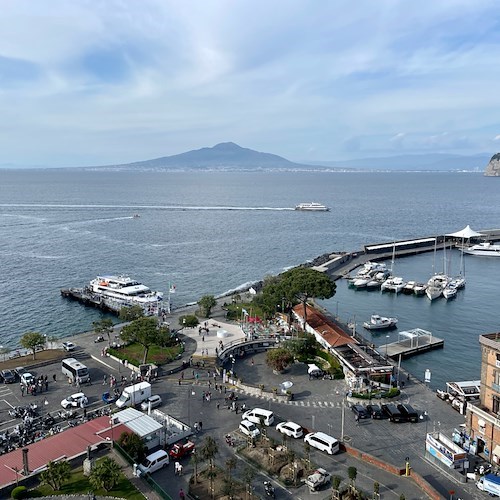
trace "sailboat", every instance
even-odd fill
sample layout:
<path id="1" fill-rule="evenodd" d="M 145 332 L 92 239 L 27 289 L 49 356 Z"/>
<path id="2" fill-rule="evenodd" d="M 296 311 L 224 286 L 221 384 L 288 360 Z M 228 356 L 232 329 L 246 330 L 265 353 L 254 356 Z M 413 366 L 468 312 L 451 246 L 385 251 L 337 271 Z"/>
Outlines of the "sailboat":
<path id="1" fill-rule="evenodd" d="M 464 287 L 466 282 L 465 278 L 463 274 L 464 270 L 464 263 L 463 252 L 461 252 L 460 273 L 459 275 L 451 279 L 443 291 L 443 296 L 448 300 L 456 297 L 458 290 Z M 450 255 L 451 253 L 451 245 L 450 247 Z"/>
<path id="2" fill-rule="evenodd" d="M 393 272 L 395 259 L 395 242 L 393 248 L 393 252 L 391 264 L 391 275 L 382 283 L 381 287 L 381 291 L 388 291 L 398 293 L 402 291 L 406 284 L 402 278 L 393 276 Z"/>
<path id="3" fill-rule="evenodd" d="M 436 299 L 442 295 L 443 291 L 450 280 L 445 271 L 441 273 L 436 273 L 428 280 L 427 285 L 425 292 L 428 298 L 432 301 Z M 437 250 L 437 237 L 435 241 L 433 268 L 434 270 Z M 446 269 L 446 253 L 444 256 L 444 266 Z"/>

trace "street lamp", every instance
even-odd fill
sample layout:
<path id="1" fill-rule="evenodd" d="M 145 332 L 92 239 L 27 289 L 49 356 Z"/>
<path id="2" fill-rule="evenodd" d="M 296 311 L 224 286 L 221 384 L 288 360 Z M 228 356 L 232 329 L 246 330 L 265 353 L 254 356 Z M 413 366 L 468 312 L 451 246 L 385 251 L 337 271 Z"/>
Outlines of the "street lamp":
<path id="1" fill-rule="evenodd" d="M 113 429 L 114 419 L 112 415 L 111 415 L 109 420 L 111 432 L 111 448 L 115 447 L 114 446 L 114 436 Z"/>
<path id="2" fill-rule="evenodd" d="M 388 344 L 390 336 L 391 335 L 386 335 L 386 340 L 387 338 L 385 348 L 385 356 L 387 360 L 388 352 Z"/>

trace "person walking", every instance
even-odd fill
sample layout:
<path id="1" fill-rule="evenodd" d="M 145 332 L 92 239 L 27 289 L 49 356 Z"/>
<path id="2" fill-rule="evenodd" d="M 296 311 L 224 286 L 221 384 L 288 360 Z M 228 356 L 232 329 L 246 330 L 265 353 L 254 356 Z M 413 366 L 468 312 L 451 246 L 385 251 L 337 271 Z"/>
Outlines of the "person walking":
<path id="1" fill-rule="evenodd" d="M 21 392 L 23 398 L 24 396 L 25 388 L 24 384 L 21 383 L 20 386 L 20 388 Z"/>
<path id="2" fill-rule="evenodd" d="M 182 488 L 179 491 L 179 500 L 185 500 L 185 494 Z"/>
<path id="3" fill-rule="evenodd" d="M 56 382 L 56 374 L 53 374 L 53 381 Z"/>

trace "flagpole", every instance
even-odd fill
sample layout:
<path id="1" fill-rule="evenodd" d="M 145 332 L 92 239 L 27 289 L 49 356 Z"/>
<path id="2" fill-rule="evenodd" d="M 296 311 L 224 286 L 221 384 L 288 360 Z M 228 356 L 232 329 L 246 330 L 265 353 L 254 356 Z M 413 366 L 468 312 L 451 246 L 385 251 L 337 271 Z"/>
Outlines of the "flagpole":
<path id="1" fill-rule="evenodd" d="M 170 281 L 168 284 L 168 298 L 167 309 L 169 315 L 171 312 L 171 302 L 170 289 L 171 291 Z"/>

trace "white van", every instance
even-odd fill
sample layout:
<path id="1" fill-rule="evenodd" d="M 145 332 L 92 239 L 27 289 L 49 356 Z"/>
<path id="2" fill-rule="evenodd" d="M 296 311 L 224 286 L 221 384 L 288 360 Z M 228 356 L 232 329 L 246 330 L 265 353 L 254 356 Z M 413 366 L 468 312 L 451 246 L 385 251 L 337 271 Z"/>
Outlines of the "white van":
<path id="1" fill-rule="evenodd" d="M 273 424 L 274 420 L 274 415 L 272 411 L 259 408 L 255 408 L 247 411 L 242 415 L 242 420 L 248 420 L 256 424 L 260 424 L 262 420 L 264 425 L 269 426 Z"/>
<path id="2" fill-rule="evenodd" d="M 244 434 L 252 438 L 256 438 L 260 435 L 260 431 L 259 430 L 255 425 L 255 424 L 247 420 L 242 420 L 239 426 L 239 430 Z"/>
<path id="3" fill-rule="evenodd" d="M 142 463 L 137 466 L 137 474 L 139 475 L 147 473 L 152 473 L 162 468 L 167 466 L 169 463 L 169 456 L 167 452 L 163 450 L 159 450 L 146 457 Z"/>
<path id="4" fill-rule="evenodd" d="M 304 441 L 310 445 L 320 450 L 332 455 L 338 453 L 340 448 L 338 440 L 322 432 L 316 432 L 314 433 L 310 433 L 305 436 Z"/>

